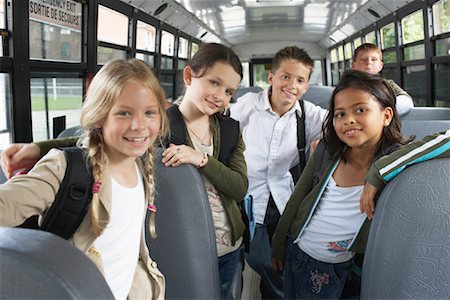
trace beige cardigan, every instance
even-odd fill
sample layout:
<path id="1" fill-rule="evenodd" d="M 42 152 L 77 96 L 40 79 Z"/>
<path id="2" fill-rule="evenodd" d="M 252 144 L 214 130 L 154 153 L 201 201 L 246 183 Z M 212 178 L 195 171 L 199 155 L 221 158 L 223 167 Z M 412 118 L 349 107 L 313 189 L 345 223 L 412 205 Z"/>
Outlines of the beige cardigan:
<path id="1" fill-rule="evenodd" d="M 61 150 L 53 149 L 37 163 L 33 169 L 26 175 L 17 176 L 0 186 L 0 226 L 17 226 L 21 224 L 29 217 L 38 214 L 43 216 L 53 203 L 65 173 L 67 162 L 64 154 Z M 156 263 L 150 258 L 148 249 L 145 242 L 145 225 L 143 222 L 141 238 L 139 259 L 128 299 L 165 299 L 165 278 L 158 269 Z M 82 251 L 95 263 L 99 270 L 103 273 L 103 263 L 100 253 L 91 246 L 97 237 L 90 231 L 91 223 L 88 213 L 69 242 Z M 103 171 L 102 186 L 100 195 L 101 203 L 99 211 L 100 219 L 108 222 L 111 210 L 111 178 L 107 165 Z M 139 160 L 138 164 L 142 172 L 142 165 Z M 148 190 L 146 186 L 146 193 L 148 196 Z"/>

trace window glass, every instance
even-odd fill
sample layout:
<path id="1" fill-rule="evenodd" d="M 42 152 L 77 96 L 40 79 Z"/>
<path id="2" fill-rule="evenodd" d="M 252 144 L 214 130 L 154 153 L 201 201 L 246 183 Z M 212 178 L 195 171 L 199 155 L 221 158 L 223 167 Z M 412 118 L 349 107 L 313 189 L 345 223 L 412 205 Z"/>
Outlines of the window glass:
<path id="1" fill-rule="evenodd" d="M 0 0 L 0 29 L 6 29 L 5 24 L 6 26 L 6 22 L 5 5 L 5 0 Z M 0 37 L 0 56 L 4 56 L 3 49 L 3 39 L 4 38 Z"/>
<path id="2" fill-rule="evenodd" d="M 360 37 L 356 37 L 358 38 L 355 38 L 353 42 L 354 48 L 355 49 L 361 45 L 362 43 L 362 38 Z"/>
<path id="3" fill-rule="evenodd" d="M 97 63 L 100 64 L 104 64 L 109 61 L 115 59 L 123 59 L 127 57 L 127 55 L 125 51 L 106 47 L 98 46 L 97 49 Z"/>
<path id="4" fill-rule="evenodd" d="M 161 59 L 161 69 L 166 70 L 172 70 L 174 68 L 173 59 L 174 58 L 162 56 Z"/>
<path id="5" fill-rule="evenodd" d="M 391 23 L 381 28 L 380 33 L 381 39 L 381 43 L 382 49 L 391 48 L 391 47 L 395 47 L 395 27 L 394 23 Z"/>
<path id="6" fill-rule="evenodd" d="M 178 57 L 180 58 L 184 58 L 184 59 L 188 58 L 188 48 L 189 44 L 188 40 L 182 37 L 180 37 L 179 40 Z"/>
<path id="7" fill-rule="evenodd" d="M 6 21 L 5 6 L 5 0 L 0 0 L 0 28 L 6 29 L 5 28 Z"/>
<path id="8" fill-rule="evenodd" d="M 309 84 L 318 85 L 323 85 L 322 72 L 322 61 L 320 60 L 314 60 L 314 69 L 313 69 L 309 83 Z"/>
<path id="9" fill-rule="evenodd" d="M 385 66 L 382 71 L 381 73 L 383 78 L 391 79 L 395 81 L 395 82 L 399 82 L 399 79 L 397 75 L 396 68 L 395 66 L 389 67 L 391 66 Z"/>
<path id="10" fill-rule="evenodd" d="M 448 0 L 441 0 L 432 5 L 433 19 L 433 24 L 434 34 L 436 35 L 447 32 L 450 32 L 450 1 Z"/>
<path id="11" fill-rule="evenodd" d="M 9 74 L 0 73 L 0 150 L 4 149 L 11 143 L 10 122 L 10 114 L 11 110 L 9 108 L 11 96 Z"/>
<path id="12" fill-rule="evenodd" d="M 173 34 L 163 30 L 162 32 L 161 41 L 161 54 L 171 56 L 175 55 L 174 54 L 174 45 L 175 39 Z"/>
<path id="13" fill-rule="evenodd" d="M 423 44 L 418 44 L 420 45 L 409 46 L 404 48 L 403 50 L 404 56 L 404 60 L 407 61 L 411 60 L 424 59 L 425 57 L 425 48 Z"/>
<path id="14" fill-rule="evenodd" d="M 338 65 L 337 63 L 333 63 L 332 65 L 331 63 L 331 68 L 332 84 L 334 87 L 339 81 L 339 72 Z"/>
<path id="15" fill-rule="evenodd" d="M 124 46 L 128 46 L 128 17 L 116 11 L 103 6 L 99 4 L 98 11 L 98 32 L 97 37 L 99 41 L 101 41 Z"/>
<path id="16" fill-rule="evenodd" d="M 343 61 L 344 59 L 344 57 L 343 46 L 340 46 L 336 49 L 338 49 L 338 61 Z"/>
<path id="17" fill-rule="evenodd" d="M 349 59 L 352 58 L 353 53 L 350 41 L 349 43 L 344 44 L 344 49 L 345 59 Z"/>
<path id="18" fill-rule="evenodd" d="M 249 66 L 249 62 L 242 62 L 243 73 L 243 77 L 240 84 L 241 86 L 248 87 L 250 86 L 250 77 Z"/>
<path id="19" fill-rule="evenodd" d="M 33 141 L 39 141 L 48 139 L 54 137 L 53 126 L 53 118 L 63 116 L 66 118 L 66 128 L 72 127 L 80 124 L 80 115 L 82 104 L 83 78 L 32 78 L 30 85 L 32 116 L 32 121 Z"/>
<path id="20" fill-rule="evenodd" d="M 375 31 L 372 31 L 365 35 L 365 42 L 367 43 L 371 43 L 376 45 L 377 44 L 376 35 Z"/>
<path id="21" fill-rule="evenodd" d="M 450 38 L 443 38 L 445 39 L 436 40 L 435 44 L 436 50 L 436 56 L 450 56 Z"/>
<path id="22" fill-rule="evenodd" d="M 416 106 L 426 106 L 426 74 L 425 69 L 426 71 L 425 65 L 416 65 L 412 66 L 402 67 L 403 81 L 403 87 L 412 97 Z"/>
<path id="23" fill-rule="evenodd" d="M 449 86 L 450 78 L 450 63 L 442 63 L 434 65 L 434 76 L 435 80 L 434 84 L 435 84 L 434 88 L 435 92 L 435 106 L 441 106 L 450 107 L 450 84 Z"/>
<path id="24" fill-rule="evenodd" d="M 174 79 L 174 75 L 170 74 L 164 74 L 159 76 L 160 81 L 162 86 L 164 90 L 166 99 L 174 100 L 173 99 L 173 89 Z"/>
<path id="25" fill-rule="evenodd" d="M 198 46 L 199 48 L 198 44 L 194 43 L 192 43 L 191 46 L 191 57 L 195 55 L 195 54 L 198 50 Z"/>
<path id="26" fill-rule="evenodd" d="M 136 43 L 136 49 L 149 51 L 151 52 L 155 52 L 156 38 L 156 28 L 153 26 L 148 24 L 141 21 L 137 21 Z"/>
<path id="27" fill-rule="evenodd" d="M 331 63 L 336 63 L 338 61 L 337 54 L 337 49 L 335 48 L 330 51 Z"/>
<path id="28" fill-rule="evenodd" d="M 254 80 L 255 80 L 254 84 L 252 85 L 257 86 L 258 86 L 264 89 L 266 89 L 270 85 L 268 82 L 268 73 L 270 72 L 271 68 L 271 64 L 254 64 L 253 67 L 253 74 L 255 74 Z"/>
<path id="29" fill-rule="evenodd" d="M 82 36 L 81 32 L 82 26 L 82 4 L 74 1 L 68 0 L 61 6 L 55 1 L 36 0 L 29 3 L 29 14 L 30 20 L 29 25 L 30 55 L 30 59 L 63 61 L 74 62 L 81 62 Z"/>
<path id="30" fill-rule="evenodd" d="M 387 51 L 383 51 L 383 63 L 385 64 L 389 63 L 393 63 L 397 62 L 397 55 L 395 50 L 389 50 Z"/>
<path id="31" fill-rule="evenodd" d="M 136 58 L 142 60 L 148 64 L 152 70 L 154 67 L 154 55 L 151 55 L 143 53 L 136 53 Z"/>
<path id="32" fill-rule="evenodd" d="M 182 75 L 182 70 L 178 70 L 177 72 L 176 79 L 176 92 L 175 99 L 176 99 L 181 96 L 182 96 L 184 89 L 184 83 Z"/>
<path id="33" fill-rule="evenodd" d="M 178 70 L 183 70 L 187 63 L 187 61 L 182 59 L 179 59 L 178 62 Z"/>
<path id="34" fill-rule="evenodd" d="M 416 12 L 409 15 L 405 17 L 401 20 L 402 30 L 403 44 L 406 44 L 425 39 L 424 38 L 424 31 L 423 18 L 422 9 Z"/>

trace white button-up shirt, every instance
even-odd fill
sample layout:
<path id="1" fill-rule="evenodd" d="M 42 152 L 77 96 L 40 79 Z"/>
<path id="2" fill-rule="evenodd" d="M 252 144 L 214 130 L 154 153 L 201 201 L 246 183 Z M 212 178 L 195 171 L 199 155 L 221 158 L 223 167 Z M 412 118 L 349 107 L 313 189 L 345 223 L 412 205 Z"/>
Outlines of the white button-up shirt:
<path id="1" fill-rule="evenodd" d="M 297 123 L 295 113 L 301 114 L 301 107 L 297 101 L 291 110 L 281 117 L 272 110 L 268 97 L 269 89 L 264 91 L 259 93 L 248 93 L 239 98 L 236 103 L 231 106 L 230 111 L 231 117 L 239 121 L 246 148 L 244 153 L 248 170 L 249 188 L 248 193 L 253 196 L 253 209 L 254 217 L 257 223 L 263 224 L 270 193 L 281 215 L 294 188 L 293 180 L 289 170 L 300 162 L 297 146 Z M 305 116 L 305 129 L 307 149 L 309 151 L 309 144 L 320 137 L 322 124 L 329 111 L 304 100 Z"/>

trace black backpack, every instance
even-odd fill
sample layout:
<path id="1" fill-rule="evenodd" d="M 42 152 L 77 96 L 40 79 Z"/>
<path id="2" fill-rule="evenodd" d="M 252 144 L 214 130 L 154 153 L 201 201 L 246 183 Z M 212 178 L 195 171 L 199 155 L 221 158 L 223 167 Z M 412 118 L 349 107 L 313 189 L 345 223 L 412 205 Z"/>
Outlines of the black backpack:
<path id="1" fill-rule="evenodd" d="M 67 147 L 65 148 L 60 148 L 65 154 L 67 161 L 67 166 L 64 177 L 54 201 L 48 210 L 42 222 L 41 226 L 38 226 L 37 220 L 38 216 L 34 216 L 28 219 L 21 227 L 39 229 L 53 233 L 65 239 L 70 239 L 80 225 L 88 210 L 92 197 L 92 186 L 94 181 L 89 163 L 85 159 L 84 150 L 78 147 Z"/>

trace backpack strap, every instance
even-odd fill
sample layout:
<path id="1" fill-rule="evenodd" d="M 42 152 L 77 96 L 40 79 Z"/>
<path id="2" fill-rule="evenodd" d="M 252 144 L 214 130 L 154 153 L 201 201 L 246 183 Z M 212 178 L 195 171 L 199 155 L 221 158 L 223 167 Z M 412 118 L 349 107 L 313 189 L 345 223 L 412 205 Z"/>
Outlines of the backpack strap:
<path id="1" fill-rule="evenodd" d="M 223 115 L 218 115 L 219 122 L 220 126 L 220 147 L 219 160 L 226 165 L 228 164 L 228 160 L 229 156 L 232 152 L 236 146 L 238 142 L 240 132 L 239 125 L 238 121 L 230 118 Z"/>
<path id="2" fill-rule="evenodd" d="M 65 239 L 69 239 L 75 232 L 78 228 L 86 214 L 92 198 L 92 193 L 91 188 L 94 182 L 90 166 L 85 159 L 83 149 L 76 147 L 68 147 L 66 148 L 61 148 L 65 153 L 67 161 L 67 166 L 64 177 L 54 201 L 44 218 L 41 226 L 41 230 L 47 231 L 55 234 Z"/>
<path id="3" fill-rule="evenodd" d="M 297 146 L 299 154 L 299 164 L 298 166 L 300 175 L 302 171 L 306 165 L 306 157 L 305 153 L 306 143 L 305 122 L 305 116 L 304 101 L 299 99 L 299 103 L 301 108 L 301 116 L 300 118 L 296 112 L 297 126 Z"/>
<path id="4" fill-rule="evenodd" d="M 239 127 L 239 123 L 235 120 L 221 114 L 216 114 L 218 118 L 220 126 L 220 146 L 219 161 L 227 165 L 229 156 L 237 144 L 238 142 L 240 132 Z M 175 105 L 166 110 L 170 123 L 170 136 L 165 143 L 167 147 L 170 143 L 177 144 L 187 144 L 186 131 L 187 131 L 184 119 L 177 105 Z"/>
<path id="5" fill-rule="evenodd" d="M 167 146 L 171 143 L 176 144 L 187 144 L 186 133 L 186 128 L 184 120 L 182 115 L 177 105 L 174 105 L 166 110 L 168 118 L 170 122 L 170 136 L 165 146 Z"/>
<path id="6" fill-rule="evenodd" d="M 305 122 L 305 113 L 304 104 L 303 100 L 298 100 L 301 108 L 301 116 L 295 111 L 297 127 L 297 147 L 299 155 L 299 164 L 290 169 L 292 177 L 295 184 L 298 180 L 303 170 L 306 165 L 306 158 L 305 151 L 306 145 Z"/>

